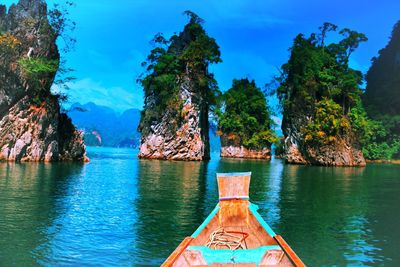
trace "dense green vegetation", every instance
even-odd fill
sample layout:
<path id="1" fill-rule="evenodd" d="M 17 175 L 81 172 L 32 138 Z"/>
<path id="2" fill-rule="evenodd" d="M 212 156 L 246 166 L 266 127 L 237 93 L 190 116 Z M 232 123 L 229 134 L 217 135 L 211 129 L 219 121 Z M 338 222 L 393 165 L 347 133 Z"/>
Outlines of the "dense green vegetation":
<path id="1" fill-rule="evenodd" d="M 217 111 L 219 126 L 219 134 L 223 136 L 222 141 L 223 145 L 243 146 L 252 149 L 258 149 L 269 148 L 273 142 L 277 142 L 277 138 L 271 129 L 272 122 L 266 99 L 261 89 L 257 87 L 255 81 L 250 81 L 247 79 L 242 79 L 238 80 L 233 80 L 233 85 L 223 96 L 223 109 Z"/>
<path id="2" fill-rule="evenodd" d="M 308 107 L 313 109 L 318 101 L 320 101 L 325 97 L 331 99 L 342 106 L 342 113 L 346 115 L 362 93 L 359 87 L 362 82 L 362 75 L 360 71 L 352 69 L 348 66 L 349 58 L 360 43 L 367 40 L 364 34 L 346 28 L 338 32 L 344 38 L 337 43 L 326 44 L 325 39 L 328 32 L 337 30 L 337 26 L 326 22 L 320 29 L 320 33 L 317 34 L 313 33 L 309 38 L 305 38 L 303 34 L 299 34 L 295 39 L 292 47 L 289 62 L 282 66 L 282 75 L 277 79 L 281 82 L 278 91 L 278 96 L 283 104 L 284 110 L 289 110 L 296 107 L 299 101 L 304 103 Z"/>
<path id="3" fill-rule="evenodd" d="M 367 75 L 367 88 L 364 96 L 360 86 L 363 80 L 362 73 L 349 67 L 349 58 L 359 45 L 367 40 L 364 34 L 346 28 L 339 31 L 336 25 L 326 23 L 319 28 L 320 32 L 312 34 L 307 38 L 300 34 L 295 38 L 288 63 L 283 65 L 281 75 L 276 79 L 279 83 L 277 94 L 282 105 L 284 118 L 299 112 L 313 118 L 301 130 L 305 142 L 311 145 L 324 145 L 335 142 L 340 137 L 355 134 L 366 159 L 391 159 L 399 156 L 400 148 L 400 64 L 399 56 L 400 50 L 400 23 L 396 23 L 390 42 L 386 48 L 380 51 L 378 59 L 374 57 L 372 66 Z M 335 43 L 326 44 L 326 38 L 328 32 L 338 32 L 342 39 Z M 365 102 L 367 112 L 364 107 Z"/>
<path id="4" fill-rule="evenodd" d="M 189 86 L 195 89 L 199 96 L 200 105 L 204 106 L 206 110 L 215 104 L 219 91 L 215 80 L 213 74 L 209 73 L 208 68 L 209 64 L 221 62 L 219 47 L 214 39 L 208 36 L 202 25 L 204 21 L 191 11 L 186 11 L 185 14 L 189 17 L 189 21 L 179 35 L 175 34 L 168 40 L 164 38 L 162 34 L 157 34 L 153 40 L 154 47 L 148 56 L 146 61 L 142 64 L 146 69 L 145 73 L 137 81 L 143 86 L 145 97 L 154 99 L 154 103 L 146 107 L 142 114 L 140 128 L 142 131 L 148 129 L 153 122 L 159 122 L 167 110 L 174 117 L 179 119 L 171 122 L 170 126 L 174 129 L 180 124 L 179 120 L 185 115 L 182 109 L 182 101 L 178 94 L 182 86 Z"/>
<path id="5" fill-rule="evenodd" d="M 372 65 L 366 76 L 367 86 L 363 99 L 368 115 L 374 120 L 367 123 L 367 128 L 374 133 L 363 136 L 365 145 L 363 150 L 366 156 L 371 159 L 385 159 L 400 158 L 400 21 L 395 24 L 393 29 L 391 38 L 388 44 L 384 49 L 380 50 L 378 57 L 372 58 Z"/>
<path id="6" fill-rule="evenodd" d="M 349 121 L 346 116 L 343 116 L 343 112 L 342 107 L 331 99 L 325 98 L 317 102 L 315 106 L 315 113 L 314 120 L 304 126 L 302 130 L 304 134 L 305 141 L 310 142 L 316 142 L 320 144 L 328 144 L 337 140 L 337 137 L 348 130 L 350 127 Z"/>
<path id="7" fill-rule="evenodd" d="M 398 157 L 400 149 L 400 138 L 395 134 L 390 131 L 394 125 L 389 121 L 396 120 L 396 116 L 390 118 L 389 116 L 382 120 L 370 119 L 362 105 L 361 100 L 352 109 L 349 115 L 351 121 L 354 128 L 358 134 L 360 143 L 362 146 L 362 150 L 366 158 L 372 160 L 382 159 L 389 160 Z"/>
<path id="8" fill-rule="evenodd" d="M 304 141 L 310 144 L 328 144 L 335 141 L 339 137 L 349 133 L 352 129 L 349 114 L 354 106 L 359 102 L 361 93 L 360 86 L 362 82 L 362 73 L 349 67 L 349 58 L 361 42 L 365 42 L 367 38 L 364 34 L 345 28 L 338 31 L 337 26 L 329 23 L 325 23 L 319 29 L 320 33 L 313 33 L 307 39 L 303 34 L 299 34 L 294 40 L 289 61 L 282 66 L 281 75 L 276 78 L 279 83 L 277 94 L 283 109 L 283 115 L 287 120 L 292 114 L 300 113 L 313 118 L 302 130 Z M 341 38 L 340 42 L 327 44 L 326 40 L 328 32 L 337 32 Z"/>

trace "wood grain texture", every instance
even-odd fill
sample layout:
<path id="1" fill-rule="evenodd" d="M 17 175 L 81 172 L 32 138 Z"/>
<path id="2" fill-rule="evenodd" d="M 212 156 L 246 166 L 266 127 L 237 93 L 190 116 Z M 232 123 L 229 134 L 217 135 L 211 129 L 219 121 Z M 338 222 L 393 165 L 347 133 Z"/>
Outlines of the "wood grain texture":
<path id="1" fill-rule="evenodd" d="M 268 250 L 264 255 L 260 263 L 261 266 L 272 266 L 280 264 L 284 255 L 284 251 L 280 250 Z"/>
<path id="2" fill-rule="evenodd" d="M 219 198 L 222 199 L 226 198 L 231 199 L 247 197 L 248 199 L 249 195 L 250 177 L 251 176 L 217 176 L 219 194 Z"/>
<path id="3" fill-rule="evenodd" d="M 165 261 L 161 266 L 163 267 L 167 267 L 174 266 L 174 264 L 180 256 L 185 250 L 189 245 L 193 239 L 192 237 L 186 237 L 180 244 L 173 252 Z M 175 266 L 179 266 L 181 265 L 177 265 Z"/>
<path id="4" fill-rule="evenodd" d="M 248 224 L 249 208 L 248 210 L 249 202 L 246 200 L 232 200 L 228 201 L 219 201 L 220 209 L 218 215 L 219 219 L 219 223 L 222 227 L 233 226 L 247 226 Z"/>
<path id="5" fill-rule="evenodd" d="M 211 219 L 209 223 L 200 233 L 191 243 L 191 245 L 196 246 L 204 246 L 206 243 L 211 233 L 213 232 L 220 227 L 219 225 L 218 216 L 218 212 L 217 215 Z"/>
<path id="6" fill-rule="evenodd" d="M 184 257 L 189 264 L 188 266 L 196 266 L 207 265 L 207 263 L 203 257 L 200 251 L 194 250 L 185 250 L 181 257 Z"/>
<path id="7" fill-rule="evenodd" d="M 250 213 L 248 218 L 249 222 L 249 224 L 248 225 L 252 232 L 255 237 L 259 240 L 260 246 L 273 245 L 277 245 L 277 241 L 267 233 L 267 232 L 260 224 L 253 214 Z"/>

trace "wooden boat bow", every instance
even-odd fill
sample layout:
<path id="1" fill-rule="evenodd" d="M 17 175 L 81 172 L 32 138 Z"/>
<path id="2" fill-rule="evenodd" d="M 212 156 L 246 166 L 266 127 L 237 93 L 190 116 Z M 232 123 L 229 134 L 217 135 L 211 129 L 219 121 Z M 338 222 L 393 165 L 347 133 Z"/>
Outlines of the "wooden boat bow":
<path id="1" fill-rule="evenodd" d="M 219 195 L 219 203 L 205 220 L 190 237 L 186 237 L 170 256 L 166 260 L 162 265 L 164 267 L 203 266 L 258 266 L 262 267 L 279 266 L 293 266 L 300 267 L 305 265 L 280 235 L 276 235 L 273 231 L 257 211 L 258 207 L 249 201 L 249 190 L 251 175 L 250 171 L 243 173 L 218 173 L 217 176 Z"/>

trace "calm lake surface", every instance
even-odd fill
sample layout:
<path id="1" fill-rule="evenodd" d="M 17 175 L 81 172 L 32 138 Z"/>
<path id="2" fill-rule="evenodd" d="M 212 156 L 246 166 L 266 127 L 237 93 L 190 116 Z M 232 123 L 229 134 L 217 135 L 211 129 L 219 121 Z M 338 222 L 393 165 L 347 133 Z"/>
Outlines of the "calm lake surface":
<path id="1" fill-rule="evenodd" d="M 137 151 L 131 149 L 87 148 L 91 162 L 85 165 L 68 163 L 48 164 L 14 164 L 0 163 L 0 266 L 158 266 L 171 253 L 184 237 L 190 235 L 213 209 L 217 202 L 216 172 L 252 171 L 250 200 L 259 206 L 261 214 L 275 231 L 282 235 L 308 266 L 400 266 L 400 165 L 371 164 L 364 168 L 334 168 L 285 165 L 282 160 L 265 161 L 220 159 L 216 153 L 209 162 L 175 162 L 140 160 L 136 158 Z"/>

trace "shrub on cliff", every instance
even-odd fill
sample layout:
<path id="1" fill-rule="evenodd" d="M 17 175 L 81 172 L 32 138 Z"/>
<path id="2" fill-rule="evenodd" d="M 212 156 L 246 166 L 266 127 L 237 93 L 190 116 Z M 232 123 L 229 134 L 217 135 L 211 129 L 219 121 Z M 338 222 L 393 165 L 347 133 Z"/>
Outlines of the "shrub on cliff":
<path id="1" fill-rule="evenodd" d="M 25 80 L 30 84 L 31 88 L 30 92 L 33 98 L 33 100 L 36 104 L 40 104 L 49 94 L 48 89 L 53 81 L 53 77 L 54 77 L 58 69 L 59 65 L 59 59 L 33 58 L 23 58 L 17 61 L 20 66 L 21 66 Z"/>
<path id="2" fill-rule="evenodd" d="M 3 64 L 9 64 L 10 62 L 9 63 L 10 56 L 12 56 L 16 51 L 16 50 L 21 44 L 20 40 L 18 40 L 18 38 L 12 34 L 8 33 L 3 33 L 5 34 L 0 33 L 0 59 Z"/>
<path id="3" fill-rule="evenodd" d="M 202 25 L 204 21 L 191 11 L 186 11 L 185 14 L 189 17 L 189 21 L 185 26 L 182 32 L 174 35 L 168 39 L 164 38 L 162 34 L 157 34 L 153 40 L 154 47 L 148 56 L 146 61 L 141 64 L 145 68 L 145 72 L 139 77 L 138 81 L 143 87 L 145 98 L 151 97 L 155 101 L 151 103 L 147 103 L 142 113 L 139 129 L 143 132 L 149 130 L 152 124 L 160 121 L 167 111 L 174 120 L 169 124 L 172 131 L 178 127 L 181 119 L 184 115 L 182 99 L 178 95 L 181 88 L 185 83 L 190 83 L 190 86 L 195 89 L 198 96 L 197 98 L 207 109 L 216 103 L 216 98 L 219 93 L 213 74 L 208 71 L 208 64 L 221 62 L 219 47 L 214 38 L 209 37 Z"/>
<path id="4" fill-rule="evenodd" d="M 328 144 L 335 141 L 337 136 L 347 133 L 350 127 L 350 123 L 347 117 L 343 116 L 341 106 L 336 103 L 331 99 L 323 98 L 322 100 L 316 103 L 315 110 L 315 116 L 302 130 L 304 137 L 305 141 L 311 143 L 324 144 Z"/>
<path id="5" fill-rule="evenodd" d="M 219 126 L 219 134 L 222 135 L 222 145 L 243 146 L 252 149 L 258 149 L 269 148 L 271 144 L 277 141 L 277 137 L 271 129 L 272 122 L 266 99 L 262 91 L 256 85 L 254 80 L 243 79 L 237 80 L 235 79 L 230 89 L 222 96 L 223 102 L 223 108 L 217 111 Z"/>

